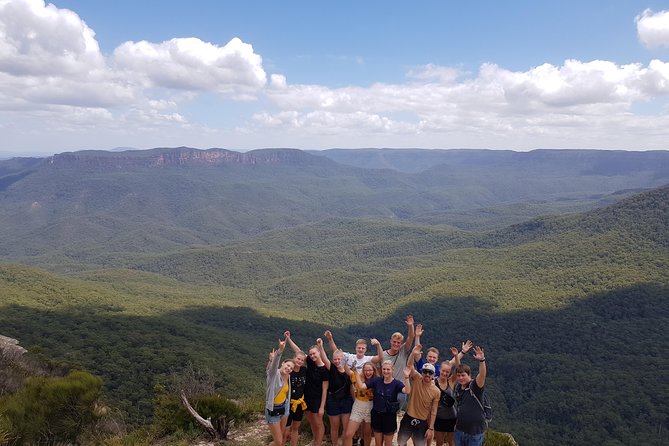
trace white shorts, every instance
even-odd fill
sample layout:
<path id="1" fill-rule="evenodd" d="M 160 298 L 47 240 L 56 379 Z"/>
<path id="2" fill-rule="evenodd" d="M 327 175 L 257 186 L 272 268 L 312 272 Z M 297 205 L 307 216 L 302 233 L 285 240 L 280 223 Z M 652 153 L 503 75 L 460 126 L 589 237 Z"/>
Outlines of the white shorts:
<path id="1" fill-rule="evenodd" d="M 355 399 L 353 404 L 351 413 L 350 417 L 350 421 L 359 422 L 364 422 L 371 423 L 371 412 L 373 405 L 373 401 L 363 401 Z"/>

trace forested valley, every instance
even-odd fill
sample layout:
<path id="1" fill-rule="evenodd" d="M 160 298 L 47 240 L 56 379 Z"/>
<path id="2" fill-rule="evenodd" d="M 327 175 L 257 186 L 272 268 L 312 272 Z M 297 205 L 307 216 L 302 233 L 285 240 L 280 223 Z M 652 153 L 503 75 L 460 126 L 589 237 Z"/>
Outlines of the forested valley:
<path id="1" fill-rule="evenodd" d="M 7 414 L 24 413 L 50 379 L 69 379 L 63 388 L 80 389 L 80 400 L 94 406 L 86 422 L 92 424 L 110 413 L 130 431 L 163 424 L 174 403 L 167 392 L 175 375 L 190 367 L 211 371 L 212 385 L 221 397 L 242 402 L 243 419 L 262 401 L 266 356 L 286 328 L 300 345 L 309 346 L 329 328 L 341 346 L 352 350 L 356 337 L 378 338 L 385 347 L 392 332 L 404 330 L 404 317 L 411 313 L 425 328 L 423 346 L 435 345 L 443 352 L 469 338 L 485 348 L 489 371 L 488 389 L 496 412 L 490 429 L 511 433 L 521 445 L 663 444 L 669 424 L 669 344 L 664 333 L 669 321 L 669 157 L 666 152 L 632 153 L 585 151 L 537 153 L 439 153 L 370 151 L 314 154 L 300 151 L 259 151 L 245 155 L 190 149 L 159 149 L 134 153 L 78 152 L 48 159 L 0 160 L 0 334 L 19 340 L 43 371 L 43 382 L 23 380 L 20 369 L 0 370 L 5 386 L 0 394 L 0 445 L 12 426 Z M 8 434 L 5 441 L 22 444 L 20 438 Z"/>

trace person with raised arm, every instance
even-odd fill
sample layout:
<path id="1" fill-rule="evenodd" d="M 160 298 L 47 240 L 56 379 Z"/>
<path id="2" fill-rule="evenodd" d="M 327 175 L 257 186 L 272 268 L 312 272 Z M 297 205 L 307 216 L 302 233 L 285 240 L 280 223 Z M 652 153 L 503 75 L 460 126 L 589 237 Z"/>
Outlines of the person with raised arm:
<path id="1" fill-rule="evenodd" d="M 290 398 L 290 408 L 285 433 L 285 439 L 284 443 L 290 441 L 291 446 L 297 446 L 299 441 L 300 428 L 304 413 L 307 407 L 304 397 L 304 392 L 306 381 L 307 369 L 305 363 L 307 354 L 303 351 L 299 351 L 294 354 L 293 360 L 295 364 L 293 370 L 290 374 L 291 394 Z"/>
<path id="2" fill-rule="evenodd" d="M 351 380 L 345 369 L 344 355 L 341 350 L 334 350 L 332 362 L 329 360 L 324 348 L 322 339 L 318 337 L 317 344 L 324 364 L 329 373 L 329 380 L 326 404 L 326 412 L 329 418 L 331 441 L 333 446 L 338 446 L 340 437 L 339 430 L 341 425 L 343 436 L 346 432 L 353 404 L 351 388 Z"/>
<path id="3" fill-rule="evenodd" d="M 361 390 L 373 389 L 374 393 L 371 414 L 371 423 L 374 434 L 375 442 L 375 446 L 392 446 L 392 439 L 394 434 L 397 429 L 397 415 L 400 405 L 398 398 L 399 395 L 407 395 L 411 393 L 411 384 L 409 379 L 412 368 L 405 365 L 403 372 L 403 383 L 393 377 L 393 361 L 384 361 L 382 364 L 382 377 L 373 377 L 370 381 L 363 382 L 360 375 L 355 373 L 357 388 Z"/>
<path id="4" fill-rule="evenodd" d="M 307 373 L 304 393 L 304 397 L 307 407 L 305 412 L 311 428 L 313 439 L 312 446 L 321 446 L 325 431 L 325 427 L 323 419 L 328 388 L 328 373 L 322 360 L 320 355 L 320 351 L 318 345 L 312 345 L 308 351 L 308 355 L 306 359 L 307 367 Z M 296 353 L 302 350 L 294 342 L 289 331 L 285 331 L 286 341 Z"/>
<path id="5" fill-rule="evenodd" d="M 435 347 L 429 347 L 425 358 L 422 357 L 422 351 L 412 351 L 412 360 L 415 366 L 416 370 L 420 372 L 422 370 L 422 366 L 427 362 L 431 364 L 435 367 L 435 379 L 439 377 L 440 371 L 437 364 L 439 356 L 439 350 Z M 422 324 L 417 324 L 415 330 L 415 344 L 417 345 L 421 344 L 421 336 L 423 335 L 424 331 Z"/>
<path id="6" fill-rule="evenodd" d="M 271 351 L 269 355 L 269 360 L 266 369 L 266 397 L 265 418 L 269 428 L 272 438 L 269 446 L 283 446 L 284 442 L 284 433 L 288 414 L 290 399 L 290 374 L 294 367 L 294 363 L 292 359 L 288 359 L 280 363 L 282 354 L 286 345 L 286 339 L 279 341 L 278 348 Z"/>
<path id="7" fill-rule="evenodd" d="M 457 416 L 454 435 L 454 446 L 482 446 L 487 425 L 482 403 L 487 372 L 486 361 L 484 351 L 481 347 L 475 346 L 473 358 L 479 361 L 478 373 L 474 380 L 471 376 L 471 368 L 465 364 L 461 364 L 455 368 L 456 380 L 455 393 L 457 404 Z"/>
<path id="8" fill-rule="evenodd" d="M 443 446 L 445 439 L 449 446 L 454 446 L 454 441 L 453 434 L 456 421 L 457 409 L 454 390 L 457 376 L 451 371 L 460 364 L 460 353 L 455 346 L 450 348 L 453 358 L 451 361 L 443 361 L 440 366 L 441 372 L 435 383 L 440 392 L 440 397 L 434 427 L 434 438 L 436 446 Z M 463 343 L 463 349 L 466 343 Z"/>
<path id="9" fill-rule="evenodd" d="M 407 442 L 411 437 L 414 446 L 423 446 L 431 444 L 434 434 L 434 426 L 439 402 L 440 392 L 434 383 L 435 367 L 430 363 L 425 363 L 422 367 L 420 374 L 414 367 L 409 366 L 411 385 L 411 397 L 408 402 L 407 409 L 402 418 L 399 428 L 397 442 L 399 446 L 406 446 Z M 414 352 L 420 352 L 422 346 L 418 343 L 414 348 Z"/>
<path id="10" fill-rule="evenodd" d="M 358 373 L 357 368 L 355 361 L 351 367 L 347 364 L 345 368 L 350 377 L 355 389 L 355 397 L 347 429 L 344 438 L 344 446 L 352 446 L 354 438 L 359 428 L 362 432 L 363 446 L 371 446 L 372 429 L 371 426 L 371 414 L 374 392 L 372 388 L 362 389 L 358 387 L 355 374 L 360 374 L 364 383 L 367 383 L 376 376 L 375 372 L 375 368 L 371 362 L 366 362 L 362 367 L 362 372 Z"/>
<path id="11" fill-rule="evenodd" d="M 396 380 L 401 381 L 403 377 L 403 371 L 407 364 L 411 352 L 415 334 L 414 319 L 412 315 L 407 315 L 405 322 L 408 328 L 408 334 L 405 342 L 404 336 L 400 332 L 396 332 L 391 335 L 390 344 L 390 348 L 383 352 L 383 362 L 389 361 L 392 365 L 393 369 L 393 376 Z M 405 394 L 400 394 L 399 401 L 401 410 L 405 410 L 407 398 Z M 373 362 L 378 363 L 378 359 L 372 359 Z"/>
<path id="12" fill-rule="evenodd" d="M 413 350 L 411 359 L 414 363 L 417 371 L 421 370 L 423 365 L 427 362 L 432 364 L 435 368 L 435 379 L 439 377 L 441 367 L 438 365 L 439 351 L 436 347 L 429 347 L 425 358 L 422 357 L 422 351 Z M 425 332 L 422 324 L 417 324 L 415 331 L 415 345 L 421 344 L 421 337 Z M 462 343 L 462 350 L 459 354 L 459 359 L 461 359 L 471 348 L 473 344 L 471 340 Z M 448 360 L 453 368 L 455 358 Z"/>
<path id="13" fill-rule="evenodd" d="M 376 346 L 377 350 L 377 356 L 366 355 L 367 347 L 367 340 L 360 338 L 356 342 L 355 354 L 347 352 L 343 352 L 345 361 L 348 366 L 352 368 L 355 361 L 358 373 L 360 373 L 364 364 L 370 361 L 377 363 L 381 361 L 383 357 L 383 350 L 380 343 L 376 339 L 372 339 L 371 342 L 372 346 Z M 335 352 L 338 348 L 333 338 L 333 336 L 330 330 L 325 330 L 324 335 L 328 341 L 329 347 L 331 352 Z"/>

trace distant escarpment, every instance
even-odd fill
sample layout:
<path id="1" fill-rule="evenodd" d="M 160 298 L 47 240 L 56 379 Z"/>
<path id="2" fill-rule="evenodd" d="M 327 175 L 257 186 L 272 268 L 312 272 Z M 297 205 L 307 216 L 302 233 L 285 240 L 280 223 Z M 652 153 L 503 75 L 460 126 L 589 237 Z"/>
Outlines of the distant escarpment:
<path id="1" fill-rule="evenodd" d="M 93 150 L 74 152 L 66 152 L 49 157 L 45 160 L 48 165 L 59 168 L 75 167 L 80 168 L 110 169 L 147 168 L 180 167 L 200 166 L 209 165 L 214 166 L 230 164 L 241 165 L 264 165 L 279 164 L 306 165 L 323 164 L 324 158 L 311 155 L 303 151 L 295 149 L 261 149 L 248 152 L 238 152 L 225 149 L 213 148 L 205 150 L 186 147 L 176 148 L 159 148 L 141 151 L 112 152 Z M 329 160 L 325 164 L 333 163 Z"/>

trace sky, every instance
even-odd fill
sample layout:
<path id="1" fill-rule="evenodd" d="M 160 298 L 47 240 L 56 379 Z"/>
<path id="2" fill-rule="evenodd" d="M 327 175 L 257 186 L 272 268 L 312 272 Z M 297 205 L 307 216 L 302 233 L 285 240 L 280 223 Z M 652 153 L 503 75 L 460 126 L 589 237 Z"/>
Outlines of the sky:
<path id="1" fill-rule="evenodd" d="M 86 149 L 145 148 L 182 146 L 239 150 L 274 147 L 309 149 L 380 147 L 401 148 L 472 148 L 526 150 L 542 148 L 585 148 L 635 150 L 669 149 L 669 2 L 636 0 L 564 0 L 548 2 L 533 0 L 350 1 L 102 0 L 0 0 L 0 157 L 44 155 Z"/>

